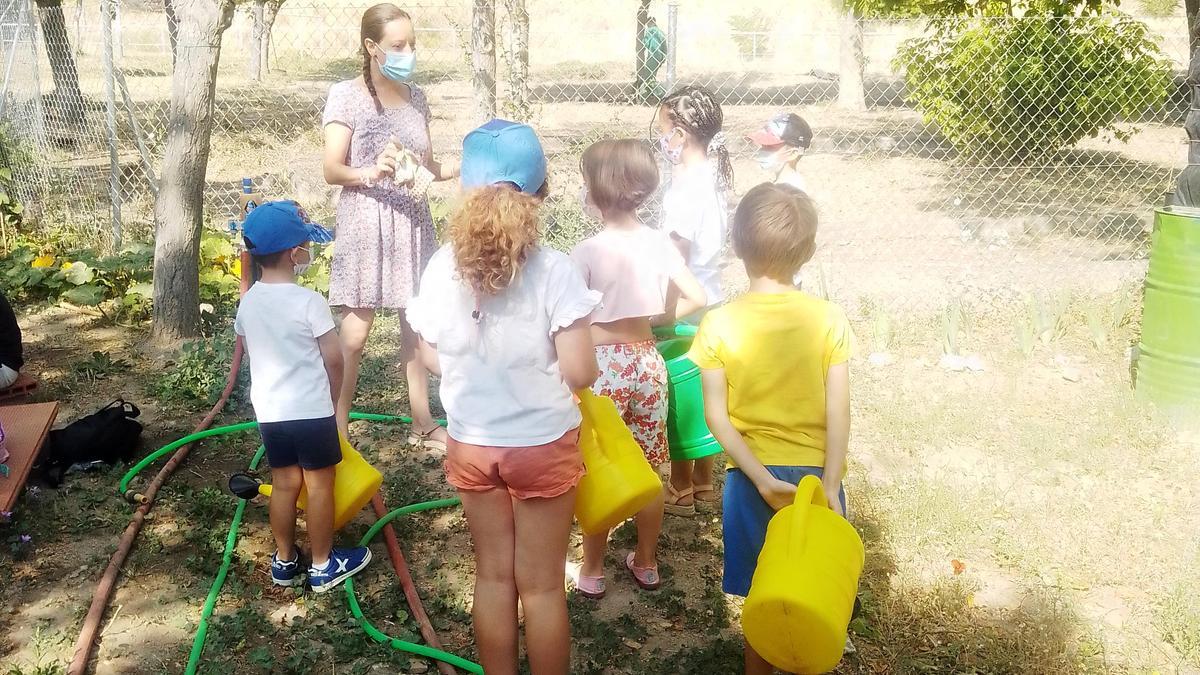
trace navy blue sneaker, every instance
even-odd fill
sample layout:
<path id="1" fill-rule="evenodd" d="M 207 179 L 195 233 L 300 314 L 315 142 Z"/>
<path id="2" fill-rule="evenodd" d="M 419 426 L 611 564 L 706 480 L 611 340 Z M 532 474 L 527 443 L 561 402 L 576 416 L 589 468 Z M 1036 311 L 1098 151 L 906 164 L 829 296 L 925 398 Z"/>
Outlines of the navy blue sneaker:
<path id="1" fill-rule="evenodd" d="M 319 569 L 314 566 L 309 567 L 308 579 L 311 589 L 316 593 L 322 593 L 332 589 L 345 580 L 364 569 L 371 561 L 372 555 L 368 547 L 358 547 L 354 548 L 333 548 L 330 558 L 324 569 Z"/>
<path id="2" fill-rule="evenodd" d="M 277 552 L 272 554 L 271 561 L 271 574 L 273 583 L 278 586 L 291 587 L 303 582 L 303 577 L 299 549 L 295 550 L 293 559 L 289 561 L 279 560 Z"/>

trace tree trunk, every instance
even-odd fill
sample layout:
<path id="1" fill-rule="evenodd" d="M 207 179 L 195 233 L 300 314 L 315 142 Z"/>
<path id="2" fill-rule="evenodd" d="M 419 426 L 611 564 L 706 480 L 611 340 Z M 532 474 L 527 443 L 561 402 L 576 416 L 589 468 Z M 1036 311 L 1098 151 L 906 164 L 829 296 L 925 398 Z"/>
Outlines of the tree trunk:
<path id="1" fill-rule="evenodd" d="M 200 326 L 198 277 L 199 247 L 203 214 L 203 194 L 212 127 L 216 81 L 222 35 L 231 23 L 234 9 L 233 0 L 165 0 L 177 19 L 179 45 L 172 81 L 171 100 L 159 195 L 155 202 L 154 310 L 153 333 L 158 340 L 171 341 L 198 335 Z"/>
<path id="2" fill-rule="evenodd" d="M 526 7 L 526 0 L 505 0 L 506 9 L 512 30 L 509 49 L 507 53 L 513 114 L 517 121 L 527 121 L 531 113 L 529 85 L 528 81 L 529 65 L 529 14 Z"/>
<path id="3" fill-rule="evenodd" d="M 838 99 L 838 106 L 849 111 L 864 111 L 866 107 L 864 76 L 863 28 L 861 19 L 854 10 L 847 8 L 841 18 Z"/>
<path id="4" fill-rule="evenodd" d="M 645 33 L 649 17 L 649 8 L 650 0 L 639 0 L 639 6 L 636 14 L 635 41 L 635 91 L 641 91 L 646 82 L 646 52 L 644 44 Z"/>
<path id="5" fill-rule="evenodd" d="M 1188 29 L 1191 47 L 1189 68 L 1186 81 L 1190 91 L 1190 109 L 1185 119 L 1184 126 L 1189 139 L 1188 152 L 1188 166 L 1200 165 L 1200 0 L 1186 0 L 1185 4 L 1188 23 Z"/>
<path id="6" fill-rule="evenodd" d="M 253 81 L 261 81 L 263 73 L 262 59 L 263 45 L 265 38 L 265 0 L 254 0 L 251 7 L 252 26 L 250 35 L 249 60 L 249 78 Z"/>
<path id="7" fill-rule="evenodd" d="M 173 0 L 163 0 L 164 11 L 166 15 L 168 32 L 172 62 L 172 67 L 176 63 L 178 51 L 179 20 Z"/>
<path id="8" fill-rule="evenodd" d="M 270 72 L 269 56 L 270 56 L 270 47 L 272 40 L 272 35 L 273 25 L 278 15 L 283 0 L 272 0 L 266 3 L 263 21 L 264 25 L 264 38 L 261 42 L 260 51 L 260 61 L 262 73 L 265 74 Z"/>
<path id="9" fill-rule="evenodd" d="M 495 41 L 495 11 L 494 0 L 474 0 L 473 5 L 471 41 L 473 91 L 475 103 L 475 115 L 477 122 L 482 123 L 494 118 L 496 114 L 496 64 Z"/>
<path id="10" fill-rule="evenodd" d="M 51 97 L 51 104 L 66 128 L 77 131 L 84 119 L 84 104 L 80 89 L 77 69 L 68 34 L 61 0 L 38 0 L 37 5 L 39 20 L 42 28 L 47 54 L 51 69 L 55 89 Z"/>

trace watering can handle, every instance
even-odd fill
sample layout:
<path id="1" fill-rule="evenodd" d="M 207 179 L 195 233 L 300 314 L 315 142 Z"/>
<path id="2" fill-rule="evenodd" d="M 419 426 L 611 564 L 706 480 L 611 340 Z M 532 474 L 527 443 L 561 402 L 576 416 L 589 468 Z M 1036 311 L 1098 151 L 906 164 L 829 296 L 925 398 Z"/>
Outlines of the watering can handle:
<path id="1" fill-rule="evenodd" d="M 807 530 L 807 523 L 811 509 L 805 507 L 809 505 L 828 508 L 828 503 L 822 487 L 821 479 L 814 475 L 805 475 L 798 485 L 793 504 L 792 520 L 789 541 L 789 548 L 795 547 L 799 548 L 805 541 Z"/>

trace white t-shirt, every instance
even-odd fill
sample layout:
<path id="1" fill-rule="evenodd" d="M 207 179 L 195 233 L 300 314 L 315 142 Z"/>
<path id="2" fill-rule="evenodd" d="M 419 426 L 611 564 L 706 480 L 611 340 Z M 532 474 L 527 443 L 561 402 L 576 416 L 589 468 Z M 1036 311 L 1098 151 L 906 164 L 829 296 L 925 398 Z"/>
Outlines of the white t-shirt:
<path id="1" fill-rule="evenodd" d="M 253 285 L 240 302 L 234 325 L 236 334 L 244 337 L 251 370 L 251 400 L 259 423 L 325 418 L 335 414 L 329 381 L 317 339 L 336 328 L 328 304 L 320 294 L 295 284 L 258 282 Z"/>
<path id="2" fill-rule="evenodd" d="M 663 196 L 662 230 L 691 242 L 687 265 L 706 291 L 709 307 L 725 301 L 721 285 L 720 259 L 726 240 L 729 216 L 725 192 L 718 187 L 716 173 L 710 161 L 686 170 L 677 165 Z"/>
<path id="3" fill-rule="evenodd" d="M 560 373 L 553 334 L 590 314 L 600 301 L 600 293 L 588 289 L 574 263 L 563 253 L 541 247 L 531 252 L 513 284 L 498 295 L 479 299 L 479 320 L 471 317 L 477 306 L 474 292 L 458 278 L 452 249 L 446 245 L 435 254 L 422 275 L 419 295 L 408 302 L 407 319 L 415 331 L 436 347 L 442 371 L 440 393 L 448 418 L 448 434 L 458 442 L 497 447 L 525 447 L 545 444 L 556 440 L 582 422 L 572 394 Z"/>
<path id="4" fill-rule="evenodd" d="M 793 172 L 786 176 L 781 176 L 776 182 L 779 184 L 790 185 L 808 194 L 808 189 L 807 184 L 802 175 L 797 172 Z"/>

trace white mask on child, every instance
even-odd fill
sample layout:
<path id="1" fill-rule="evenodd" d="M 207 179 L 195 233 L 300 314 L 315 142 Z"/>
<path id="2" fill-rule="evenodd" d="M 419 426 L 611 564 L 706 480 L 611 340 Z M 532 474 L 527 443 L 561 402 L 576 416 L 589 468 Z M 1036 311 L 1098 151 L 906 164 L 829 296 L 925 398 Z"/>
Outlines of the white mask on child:
<path id="1" fill-rule="evenodd" d="M 761 149 L 756 152 L 756 159 L 761 169 L 771 174 L 778 174 L 784 165 L 784 161 L 779 150 Z"/>
<path id="2" fill-rule="evenodd" d="M 598 221 L 602 221 L 602 215 L 599 209 L 593 204 L 589 202 L 587 185 L 585 184 L 581 189 L 579 195 L 579 199 L 583 213 L 587 216 Z"/>
<path id="3" fill-rule="evenodd" d="M 306 248 L 299 248 L 297 249 L 308 253 L 309 257 L 309 261 L 304 263 L 294 263 L 293 268 L 294 275 L 298 277 L 303 275 L 308 270 L 311 265 L 312 259 L 312 252 Z"/>

